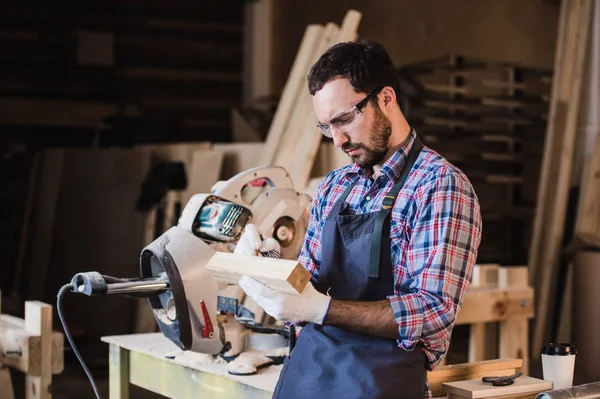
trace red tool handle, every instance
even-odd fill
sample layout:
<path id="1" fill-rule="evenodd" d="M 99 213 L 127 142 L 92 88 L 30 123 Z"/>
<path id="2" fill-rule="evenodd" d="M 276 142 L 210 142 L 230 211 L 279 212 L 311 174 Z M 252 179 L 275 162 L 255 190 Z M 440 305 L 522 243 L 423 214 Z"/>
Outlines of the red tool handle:
<path id="1" fill-rule="evenodd" d="M 203 300 L 200 300 L 200 305 L 201 307 L 204 320 L 205 327 L 202 328 L 202 332 L 201 333 L 203 338 L 212 338 L 214 332 L 212 322 L 208 313 L 208 311 L 205 304 Z"/>

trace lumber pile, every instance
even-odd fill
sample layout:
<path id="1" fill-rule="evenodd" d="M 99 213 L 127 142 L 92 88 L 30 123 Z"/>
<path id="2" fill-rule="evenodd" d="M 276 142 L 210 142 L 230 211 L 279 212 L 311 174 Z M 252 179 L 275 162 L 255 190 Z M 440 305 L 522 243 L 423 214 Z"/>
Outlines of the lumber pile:
<path id="1" fill-rule="evenodd" d="M 536 197 L 535 189 L 539 172 L 547 114 L 551 72 L 514 64 L 475 59 L 457 54 L 448 55 L 398 67 L 401 84 L 400 104 L 407 119 L 425 143 L 464 171 L 474 185 L 481 205 L 485 233 L 482 238 L 478 260 L 485 263 L 521 264 L 526 262 L 527 248 L 525 236 L 532 223 Z"/>
<path id="2" fill-rule="evenodd" d="M 571 188 L 579 179 L 573 166 L 576 160 L 576 144 L 579 134 L 578 123 L 582 110 L 581 104 L 584 72 L 588 50 L 593 0 L 564 0 L 561 5 L 552 87 L 552 92 L 538 195 L 538 200 L 529 258 L 530 273 L 529 280 L 536 283 L 536 301 L 537 305 L 532 355 L 539 359 L 539 348 L 545 343 L 557 338 L 558 317 L 554 309 L 561 309 L 562 290 L 558 290 L 558 281 L 562 281 L 561 286 L 568 287 L 570 283 L 564 258 L 564 241 L 571 232 L 566 230 L 567 212 Z M 596 170 L 600 161 L 600 149 L 596 148 L 594 155 L 585 167 L 580 191 L 579 208 L 575 223 L 576 234 L 587 233 L 598 235 L 600 205 L 597 194 L 600 187 Z M 568 288 L 564 296 L 569 296 Z"/>
<path id="3" fill-rule="evenodd" d="M 339 42 L 354 41 L 357 36 L 357 29 L 363 14 L 355 10 L 348 10 L 340 26 L 332 21 L 324 25 L 311 24 L 307 26 L 302 41 L 295 59 L 272 122 L 269 129 L 261 156 L 261 164 L 275 164 L 283 167 L 290 173 L 296 189 L 301 191 L 307 186 L 315 157 L 322 139 L 322 135 L 316 126 L 317 120 L 312 105 L 311 98 L 306 85 L 306 77 L 311 66 L 327 48 Z"/>

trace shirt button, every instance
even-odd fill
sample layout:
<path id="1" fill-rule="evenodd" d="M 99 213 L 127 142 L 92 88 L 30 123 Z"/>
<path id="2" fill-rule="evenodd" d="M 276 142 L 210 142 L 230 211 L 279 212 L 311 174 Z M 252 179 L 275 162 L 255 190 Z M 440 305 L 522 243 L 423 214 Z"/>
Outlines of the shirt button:
<path id="1" fill-rule="evenodd" d="M 371 199 L 371 196 L 367 196 L 366 199 L 368 201 L 372 200 Z"/>

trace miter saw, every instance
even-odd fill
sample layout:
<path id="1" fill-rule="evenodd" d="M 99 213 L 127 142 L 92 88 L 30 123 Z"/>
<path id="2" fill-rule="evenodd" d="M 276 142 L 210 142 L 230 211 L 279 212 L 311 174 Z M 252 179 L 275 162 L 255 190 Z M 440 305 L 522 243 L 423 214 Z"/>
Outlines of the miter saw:
<path id="1" fill-rule="evenodd" d="M 147 298 L 161 332 L 181 349 L 210 354 L 236 357 L 248 344 L 248 335 L 253 332 L 270 333 L 280 341 L 285 330 L 282 326 L 261 325 L 255 318 L 253 312 L 244 307 L 239 296 L 240 288 L 237 294 L 227 295 L 228 287 L 218 283 L 203 268 L 217 250 L 232 250 L 247 224 L 254 223 L 264 238 L 274 237 L 281 245 L 281 258 L 297 259 L 307 229 L 311 199 L 309 195 L 295 191 L 292 180 L 284 168 L 276 166 L 250 168 L 226 181 L 218 181 L 209 192 L 193 195 L 183 210 L 176 226 L 172 227 L 142 250 L 140 257 L 140 277 L 132 279 L 117 278 L 94 272 L 77 273 L 61 290 L 91 295 L 106 295 L 115 294 Z"/>

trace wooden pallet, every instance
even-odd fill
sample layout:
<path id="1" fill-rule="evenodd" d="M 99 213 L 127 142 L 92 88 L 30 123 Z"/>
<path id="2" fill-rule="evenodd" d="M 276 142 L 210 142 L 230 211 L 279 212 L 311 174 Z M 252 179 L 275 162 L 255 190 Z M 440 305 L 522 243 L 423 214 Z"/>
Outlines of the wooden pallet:
<path id="1" fill-rule="evenodd" d="M 523 360 L 522 371 L 527 374 L 529 366 L 528 343 L 528 320 L 534 317 L 534 290 L 527 282 L 528 268 L 523 266 L 501 266 L 493 264 L 479 265 L 474 266 L 472 283 L 465 295 L 463 305 L 457 317 L 456 325 L 470 325 L 470 330 L 468 358 L 470 362 L 494 359 L 498 357 L 503 358 L 518 358 Z"/>

